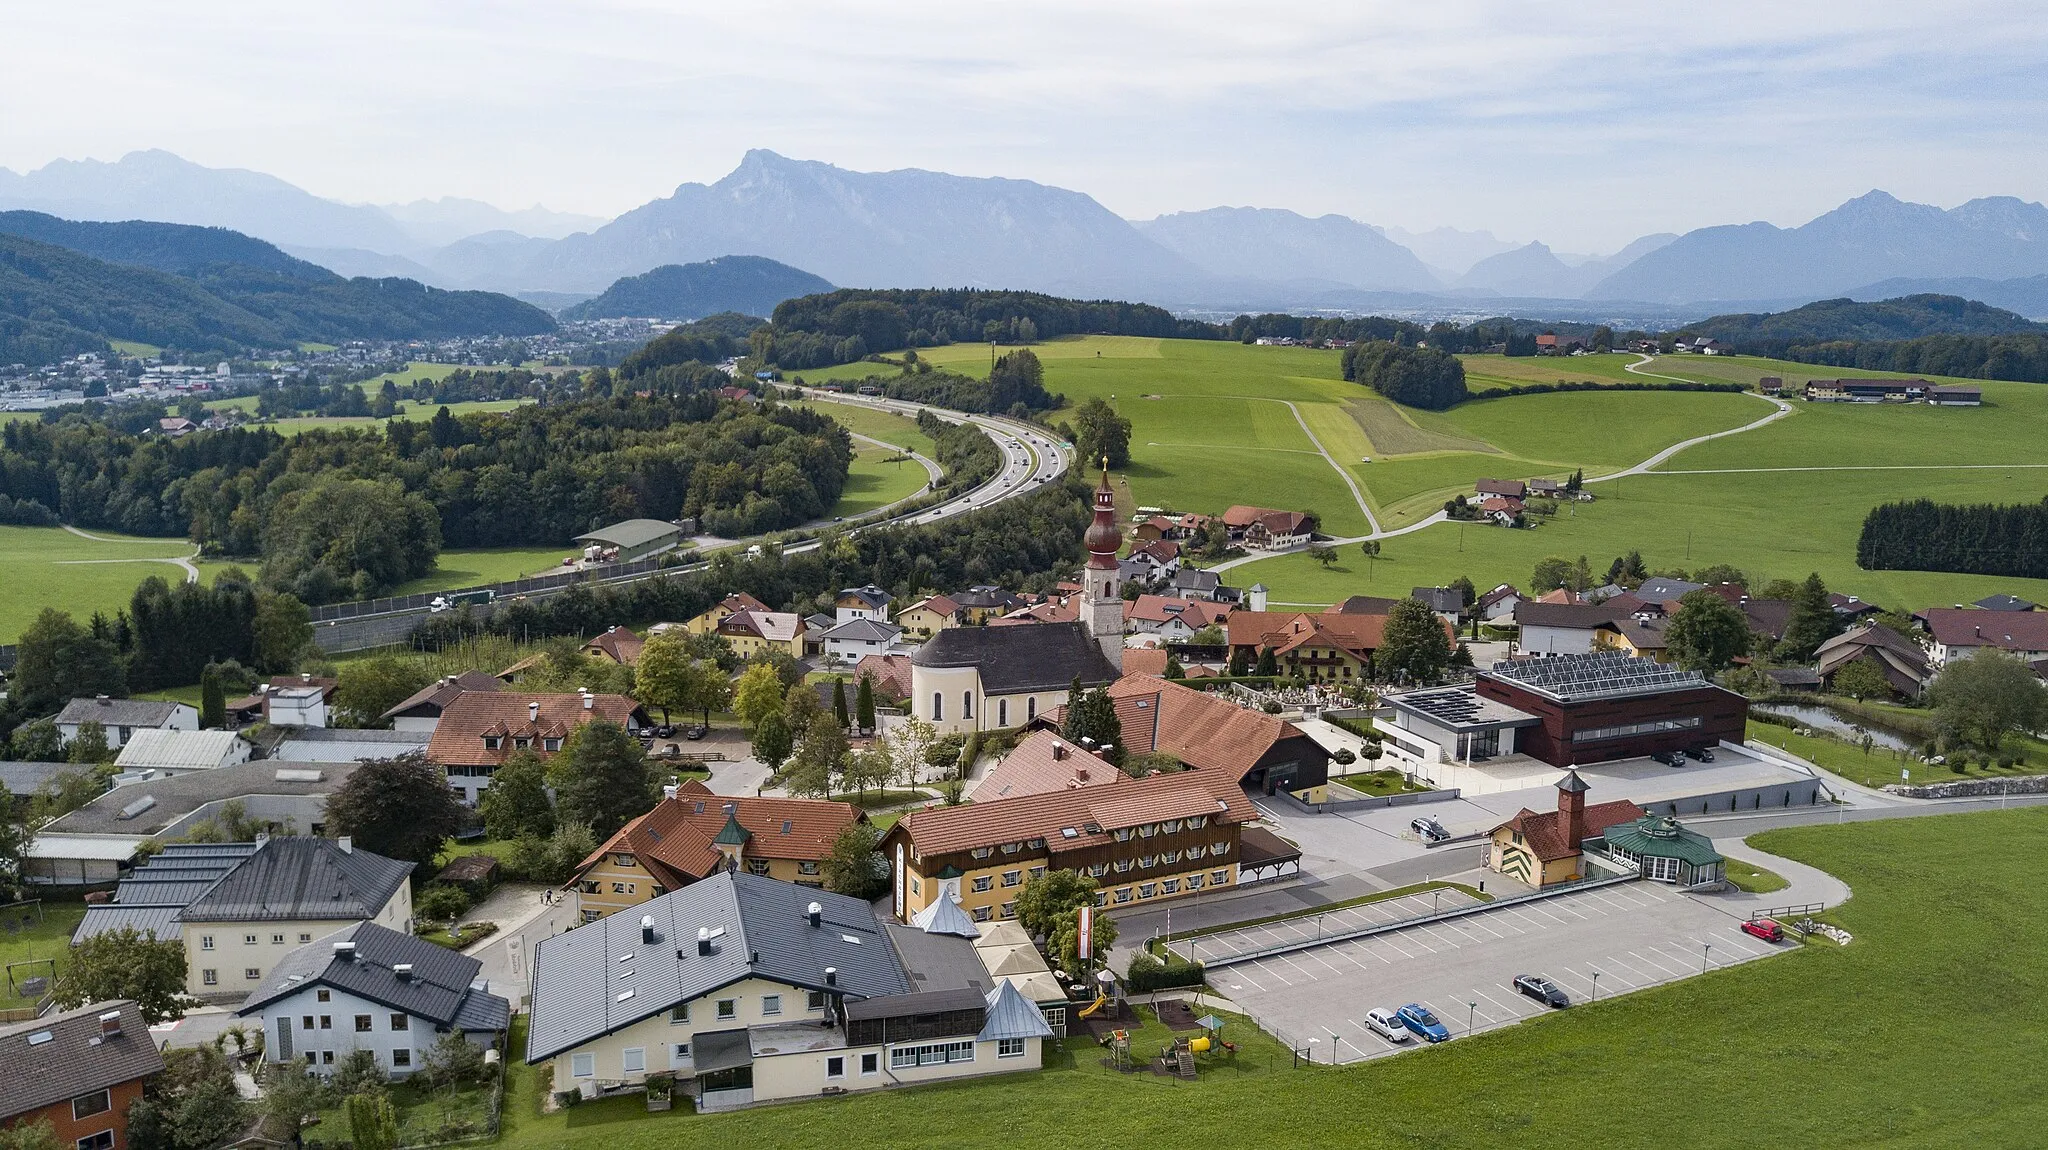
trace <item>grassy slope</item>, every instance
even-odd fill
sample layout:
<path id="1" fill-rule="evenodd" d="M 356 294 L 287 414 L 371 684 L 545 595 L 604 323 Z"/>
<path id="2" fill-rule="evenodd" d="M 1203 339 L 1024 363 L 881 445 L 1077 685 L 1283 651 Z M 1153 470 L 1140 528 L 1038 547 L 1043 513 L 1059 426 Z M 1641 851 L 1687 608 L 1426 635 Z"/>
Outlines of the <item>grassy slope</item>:
<path id="1" fill-rule="evenodd" d="M 1295 1069 L 1266 1042 L 1235 1027 L 1228 1036 L 1248 1042 L 1236 1065 L 1208 1069 L 1194 1085 L 1103 1071 L 1086 1041 L 1071 1041 L 1042 1074 L 715 1116 L 645 1115 L 631 1098 L 539 1117 L 534 1069 L 517 1066 L 507 1106 L 507 1145 L 632 1149 L 657 1146 L 982 1147 L 994 1127 L 1010 1145 L 1182 1145 L 1197 1131 L 1222 1144 L 1430 1148 L 1735 1147 L 1755 1145 L 1760 1121 L 1785 1144 L 1996 1147 L 2036 1145 L 2048 1105 L 2024 1068 L 2048 1040 L 2048 895 L 2032 877 L 2033 846 L 2048 829 L 2048 810 L 2037 809 L 1786 830 L 1757 837 L 1755 845 L 1838 873 L 1857 893 L 1833 918 L 1857 936 L 1852 947 L 1823 946 L 1562 1012 L 1443 1047 L 1340 1069 Z M 1157 1024 L 1140 1031 L 1133 1048 L 1148 1054 L 1159 1042 Z M 1929 1081 L 1929 1053 L 1939 1052 L 1937 1081 Z M 1073 1143 L 1076 1122 L 1097 1133 Z"/>
<path id="2" fill-rule="evenodd" d="M 126 607 L 138 583 L 153 573 L 169 582 L 182 581 L 186 574 L 174 564 L 141 560 L 186 556 L 193 550 L 186 540 L 134 537 L 99 531 L 89 533 L 113 542 L 91 541 L 59 528 L 0 527 L 0 642 L 10 643 L 43 607 L 57 607 L 83 623 L 95 611 L 113 612 Z M 216 565 L 201 565 L 203 574 Z"/>

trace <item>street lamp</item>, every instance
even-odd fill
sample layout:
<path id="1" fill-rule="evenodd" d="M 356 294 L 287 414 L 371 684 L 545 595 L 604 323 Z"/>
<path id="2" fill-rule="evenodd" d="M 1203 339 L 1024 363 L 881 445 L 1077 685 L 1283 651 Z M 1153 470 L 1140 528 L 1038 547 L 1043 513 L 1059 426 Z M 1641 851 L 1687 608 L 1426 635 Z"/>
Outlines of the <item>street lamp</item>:
<path id="1" fill-rule="evenodd" d="M 1712 947 L 1712 943 L 1703 943 L 1703 953 L 1702 974 L 1706 973 Z"/>
<path id="2" fill-rule="evenodd" d="M 1332 1030 L 1331 1034 L 1332 1042 L 1332 1059 L 1331 1063 L 1334 1067 L 1338 1062 L 1339 1052 L 1338 1048 L 1339 1040 L 1338 1034 Z"/>
<path id="3" fill-rule="evenodd" d="M 1432 890 L 1432 914 L 1436 913 L 1438 909 L 1438 905 L 1441 893 L 1441 888 Z"/>
<path id="4" fill-rule="evenodd" d="M 1597 1002 L 1597 997 L 1598 979 L 1601 973 L 1596 970 L 1591 972 L 1592 988 L 1592 1002 Z"/>
<path id="5" fill-rule="evenodd" d="M 1474 1029 L 1474 1021 L 1476 1014 L 1476 1001 L 1468 1001 L 1468 1036 Z"/>

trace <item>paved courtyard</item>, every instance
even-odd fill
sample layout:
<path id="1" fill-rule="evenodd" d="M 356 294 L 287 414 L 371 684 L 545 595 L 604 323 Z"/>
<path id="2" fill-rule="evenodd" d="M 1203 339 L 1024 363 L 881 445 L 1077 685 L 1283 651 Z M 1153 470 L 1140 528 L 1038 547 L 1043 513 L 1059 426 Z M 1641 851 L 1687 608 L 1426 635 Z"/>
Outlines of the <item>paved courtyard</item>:
<path id="1" fill-rule="evenodd" d="M 1738 932 L 1736 924 L 1748 915 L 1746 900 L 1723 902 L 1720 895 L 1685 895 L 1659 883 L 1636 882 L 1581 891 L 1273 957 L 1211 968 L 1209 982 L 1291 1046 L 1304 1047 L 1314 1037 L 1317 1060 L 1356 1061 L 1415 1047 L 1416 1041 L 1396 1046 L 1367 1031 L 1362 1022 L 1367 1009 L 1419 1003 L 1434 1011 L 1455 1037 L 1511 1024 L 1549 1009 L 1513 991 L 1511 979 L 1520 974 L 1546 974 L 1580 1003 L 1592 997 L 1596 972 L 1599 997 L 1626 992 L 1769 956 L 1793 945 L 1773 946 Z"/>

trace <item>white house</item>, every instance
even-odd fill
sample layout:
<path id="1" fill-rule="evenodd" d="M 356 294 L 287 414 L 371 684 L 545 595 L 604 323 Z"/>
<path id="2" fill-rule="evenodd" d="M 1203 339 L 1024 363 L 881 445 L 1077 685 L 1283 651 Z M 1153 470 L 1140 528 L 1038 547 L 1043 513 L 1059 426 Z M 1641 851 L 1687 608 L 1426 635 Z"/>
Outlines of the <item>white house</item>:
<path id="1" fill-rule="evenodd" d="M 114 699 L 103 694 L 92 698 L 73 698 L 53 720 L 66 742 L 76 738 L 81 728 L 88 722 L 98 722 L 104 730 L 108 747 L 117 750 L 124 746 L 134 732 L 144 730 L 169 730 L 196 731 L 199 727 L 197 710 L 189 705 L 175 702 L 139 699 Z"/>
<path id="2" fill-rule="evenodd" d="M 903 629 L 897 625 L 865 617 L 858 617 L 838 624 L 822 636 L 822 652 L 829 663 L 852 664 L 869 655 L 897 652 Z"/>
<path id="3" fill-rule="evenodd" d="M 1518 649 L 1524 654 L 1542 656 L 1590 654 L 1595 648 L 1595 636 L 1602 626 L 1614 621 L 1617 611 L 1599 604 L 1556 604 L 1524 599 L 1515 603 L 1512 616 L 1519 627 Z"/>
<path id="4" fill-rule="evenodd" d="M 272 726 L 322 728 L 327 726 L 328 709 L 326 689 L 320 686 L 287 686 L 272 689 L 268 696 L 268 721 Z"/>
<path id="5" fill-rule="evenodd" d="M 1931 637 L 1930 655 L 1937 668 L 1953 659 L 1970 656 L 1986 649 L 2003 650 L 2029 663 L 2048 658 L 2048 611 L 1998 611 L 1975 608 L 1932 608 L 1917 614 Z"/>
<path id="6" fill-rule="evenodd" d="M 304 1062 L 312 1072 L 325 1076 L 352 1051 L 370 1050 L 390 1076 L 401 1079 L 419 1069 L 443 1034 L 456 1031 L 475 1046 L 492 1049 L 510 1023 L 510 1004 L 479 977 L 481 964 L 477 959 L 366 921 L 297 947 L 277 963 L 235 1014 L 262 1018 L 266 1062 Z"/>
<path id="7" fill-rule="evenodd" d="M 216 769 L 248 761 L 252 757 L 253 746 L 234 732 L 212 730 L 144 729 L 134 731 L 116 759 L 116 765 L 124 772 L 156 771 L 161 772 L 184 772 Z"/>
<path id="8" fill-rule="evenodd" d="M 844 623 L 857 619 L 867 619 L 879 622 L 888 622 L 891 596 L 884 589 L 871 585 L 845 589 L 838 594 L 835 602 L 836 623 Z"/>

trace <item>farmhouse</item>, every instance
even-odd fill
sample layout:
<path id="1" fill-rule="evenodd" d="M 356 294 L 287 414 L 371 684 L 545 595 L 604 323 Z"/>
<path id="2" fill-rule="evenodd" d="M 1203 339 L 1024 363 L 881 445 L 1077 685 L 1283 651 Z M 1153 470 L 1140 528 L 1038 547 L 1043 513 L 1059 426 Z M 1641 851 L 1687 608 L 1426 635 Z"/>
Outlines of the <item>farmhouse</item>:
<path id="1" fill-rule="evenodd" d="M 502 685 L 498 678 L 471 669 L 457 675 L 445 676 L 386 711 L 380 718 L 391 723 L 392 731 L 431 735 L 446 707 L 464 692 L 496 692 Z"/>
<path id="2" fill-rule="evenodd" d="M 141 1098 L 145 1082 L 166 1066 L 134 1001 L 113 999 L 0 1027 L 0 1129 L 48 1123 L 57 1145 L 85 1150 L 116 1150 L 129 1146 L 128 1117 L 131 1106 Z"/>
<path id="3" fill-rule="evenodd" d="M 597 719 L 627 726 L 645 724 L 638 704 L 629 697 L 613 694 L 567 693 L 533 693 L 507 690 L 495 692 L 464 692 L 445 708 L 426 751 L 429 760 L 446 771 L 450 787 L 466 805 L 474 806 L 495 772 L 514 751 L 532 751 L 546 758 L 560 751 L 572 729 Z"/>
<path id="4" fill-rule="evenodd" d="M 1478 597 L 1473 609 L 1482 622 L 1497 623 L 1504 619 L 1513 622 L 1518 605 L 1526 601 L 1518 589 L 1511 585 L 1502 584 Z"/>
<path id="5" fill-rule="evenodd" d="M 1986 649 L 2004 650 L 2026 661 L 2048 658 L 2048 612 L 2024 612 L 1990 611 L 1966 608 L 1931 608 L 1917 614 L 1931 637 L 1931 656 L 1936 667 L 1944 666 L 1952 659 L 1969 656 Z"/>
<path id="6" fill-rule="evenodd" d="M 1231 539 L 1249 549 L 1262 550 L 1278 550 L 1305 544 L 1310 540 L 1316 526 L 1314 518 L 1304 513 L 1236 505 L 1224 512 L 1223 521 Z"/>
<path id="7" fill-rule="evenodd" d="M 1228 638 L 1232 656 L 1256 660 L 1270 650 L 1282 674 L 1298 674 L 1314 682 L 1356 682 L 1369 676 L 1373 654 L 1382 641 L 1388 615 L 1362 615 L 1240 611 L 1227 616 Z"/>
<path id="8" fill-rule="evenodd" d="M 1484 859 L 1488 868 L 1539 889 L 1581 878 L 1582 844 L 1617 824 L 1625 824 L 1644 817 L 1642 809 L 1627 799 L 1587 806 L 1584 798 L 1589 786 L 1572 770 L 1557 781 L 1558 805 L 1555 811 L 1538 813 L 1525 808 L 1490 832 Z"/>
<path id="9" fill-rule="evenodd" d="M 1810 402 L 1898 403 L 1922 402 L 1936 385 L 1925 379 L 1872 379 L 1808 380 L 1803 391 L 1803 398 Z"/>
<path id="10" fill-rule="evenodd" d="M 741 871 L 813 887 L 822 886 L 823 863 L 840 833 L 866 817 L 852 804 L 805 799 L 750 796 L 719 797 L 697 780 L 689 780 L 646 813 L 633 820 L 583 860 L 572 880 L 584 922 L 629 908 L 722 871 Z"/>
<path id="11" fill-rule="evenodd" d="M 1175 599 L 1157 595 L 1143 595 L 1127 606 L 1125 613 L 1126 628 L 1129 633 L 1157 635 L 1170 642 L 1186 642 L 1197 632 L 1209 626 L 1223 624 L 1232 612 L 1231 606 L 1202 600 Z"/>
<path id="12" fill-rule="evenodd" d="M 108 748 L 118 750 L 124 746 L 133 732 L 146 729 L 194 731 L 198 729 L 198 711 L 187 704 L 164 701 L 133 699 L 114 699 L 103 694 L 90 699 L 73 698 L 53 719 L 66 742 L 76 739 L 84 723 L 95 722 L 103 728 Z"/>
<path id="13" fill-rule="evenodd" d="M 362 922 L 312 940 L 286 954 L 235 1012 L 238 1017 L 259 1017 L 264 1035 L 263 1058 L 270 1063 L 303 1063 L 309 1072 L 326 1078 L 353 1051 L 369 1050 L 390 1078 L 405 1078 L 421 1068 L 440 1035 L 454 1032 L 482 1049 L 492 1049 L 510 1022 L 511 1006 L 504 997 L 489 992 L 479 960 L 375 923 Z"/>
<path id="14" fill-rule="evenodd" d="M 800 659 L 805 652 L 805 645 L 809 638 L 804 618 L 792 612 L 774 612 L 765 610 L 747 609 L 727 614 L 716 624 L 715 631 L 742 659 L 761 654 L 785 653 Z"/>
<path id="15" fill-rule="evenodd" d="M 1482 478 L 1475 483 L 1475 496 L 1481 501 L 1495 497 L 1522 501 L 1527 497 L 1528 487 L 1523 481 Z"/>
<path id="16" fill-rule="evenodd" d="M 1042 1040 L 1053 1034 L 1037 1010 L 1008 985 L 995 985 L 969 939 L 956 934 L 882 923 L 864 901 L 743 873 L 726 873 L 651 900 L 634 914 L 612 916 L 542 941 L 535 952 L 527 1062 L 551 1065 L 552 1089 L 596 1095 L 641 1086 L 652 1073 L 674 1074 L 701 1111 L 1039 1068 Z"/>

